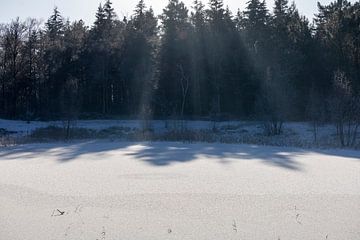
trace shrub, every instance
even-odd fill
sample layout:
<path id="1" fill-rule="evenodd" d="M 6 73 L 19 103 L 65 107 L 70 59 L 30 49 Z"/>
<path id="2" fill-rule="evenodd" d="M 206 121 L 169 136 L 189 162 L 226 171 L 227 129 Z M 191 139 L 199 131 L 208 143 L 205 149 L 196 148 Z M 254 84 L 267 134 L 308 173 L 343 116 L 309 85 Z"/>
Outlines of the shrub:
<path id="1" fill-rule="evenodd" d="M 39 128 L 35 130 L 31 133 L 29 137 L 33 139 L 40 140 L 46 140 L 48 139 L 53 140 L 57 140 L 78 139 L 82 139 L 93 138 L 95 135 L 96 131 L 94 130 L 87 129 L 83 128 L 72 128 L 70 129 L 70 133 L 68 133 L 66 128 L 63 128 L 55 126 L 50 126 L 43 128 Z"/>

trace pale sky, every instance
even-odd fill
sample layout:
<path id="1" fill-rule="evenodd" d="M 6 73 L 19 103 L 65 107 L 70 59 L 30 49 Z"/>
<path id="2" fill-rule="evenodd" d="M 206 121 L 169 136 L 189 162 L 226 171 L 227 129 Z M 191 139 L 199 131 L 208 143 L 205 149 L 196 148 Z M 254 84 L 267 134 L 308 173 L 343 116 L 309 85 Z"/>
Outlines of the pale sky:
<path id="1" fill-rule="evenodd" d="M 19 17 L 24 21 L 27 17 L 31 17 L 46 20 L 51 15 L 53 7 L 56 5 L 64 17 L 68 17 L 72 20 L 76 20 L 83 19 L 87 25 L 92 25 L 99 2 L 104 2 L 104 0 L 0 0 L 0 23 L 8 22 L 12 19 Z M 123 16 L 129 16 L 133 13 L 133 9 L 139 0 L 112 0 L 114 8 L 121 20 Z M 317 0 L 295 0 L 297 6 L 301 13 L 311 19 L 317 10 Z M 228 5 L 232 12 L 235 13 L 239 7 L 242 11 L 248 0 L 224 0 L 225 5 Z M 145 0 L 147 6 L 152 6 L 156 14 L 160 14 L 162 10 L 168 1 L 166 0 Z M 274 0 L 267 0 L 268 8 L 272 9 Z M 194 0 L 182 0 L 188 5 L 189 7 Z M 323 4 L 331 2 L 334 0 L 318 0 Z M 203 0 L 204 4 L 208 2 L 208 0 Z"/>

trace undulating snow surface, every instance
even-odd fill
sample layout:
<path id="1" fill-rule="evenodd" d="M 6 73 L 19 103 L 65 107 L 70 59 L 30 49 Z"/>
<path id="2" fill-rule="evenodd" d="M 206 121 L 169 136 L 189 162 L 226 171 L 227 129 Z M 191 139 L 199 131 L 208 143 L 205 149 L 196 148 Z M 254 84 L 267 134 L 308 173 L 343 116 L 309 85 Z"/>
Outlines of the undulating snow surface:
<path id="1" fill-rule="evenodd" d="M 138 143 L 98 141 L 75 143 L 31 144 L 0 148 L 0 239 L 8 240 L 59 239 L 93 240 L 100 239 L 152 239 L 195 239 L 199 240 L 240 239 L 300 239 L 360 239 L 360 152 L 345 150 L 318 150 L 308 151 L 295 148 L 266 147 L 253 145 L 158 143 Z"/>

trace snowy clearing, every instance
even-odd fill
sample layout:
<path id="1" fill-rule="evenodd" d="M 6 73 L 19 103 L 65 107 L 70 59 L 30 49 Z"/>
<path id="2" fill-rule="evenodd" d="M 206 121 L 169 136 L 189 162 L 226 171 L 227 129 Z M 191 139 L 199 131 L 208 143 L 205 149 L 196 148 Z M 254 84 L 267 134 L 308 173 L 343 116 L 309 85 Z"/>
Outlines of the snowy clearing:
<path id="1" fill-rule="evenodd" d="M 193 134 L 205 135 L 205 139 L 199 142 L 241 143 L 277 146 L 289 146 L 307 148 L 339 148 L 340 144 L 337 138 L 335 126 L 330 125 L 322 125 L 317 128 L 317 140 L 315 144 L 314 139 L 313 128 L 310 123 L 302 122 L 285 122 L 283 132 L 280 136 L 268 136 L 264 135 L 263 126 L 261 122 L 253 121 L 225 121 L 221 122 L 201 121 L 186 121 L 164 120 L 153 120 L 148 123 L 153 135 L 158 135 L 157 139 L 170 141 L 161 134 L 170 135 L 175 131 L 179 131 L 181 124 L 188 131 L 192 131 Z M 144 126 L 144 122 L 140 120 L 79 120 L 72 123 L 72 127 L 76 129 L 93 130 L 97 132 L 106 131 L 107 139 L 116 139 L 126 141 L 132 141 L 132 138 L 126 137 L 129 133 L 141 130 Z M 13 135 L 21 138 L 31 135 L 35 130 L 52 126 L 64 128 L 64 122 L 58 121 L 43 122 L 37 121 L 30 122 L 9 120 L 0 119 L 0 129 L 15 133 Z M 360 143 L 358 140 L 358 144 L 353 148 L 357 149 L 360 148 Z M 179 137 L 176 141 L 183 141 Z M 148 139 L 138 139 L 135 140 L 150 140 Z M 46 138 L 46 143 L 50 140 Z M 214 132 L 214 125 L 216 129 Z"/>
<path id="2" fill-rule="evenodd" d="M 266 147 L 253 145 L 158 143 L 136 143 L 99 141 L 76 143 L 32 144 L 0 148 L 0 239 L 22 240 L 45 239 L 129 239 L 255 239 L 300 239 L 360 239 L 360 152 L 345 150 L 307 151 L 295 148 Z"/>

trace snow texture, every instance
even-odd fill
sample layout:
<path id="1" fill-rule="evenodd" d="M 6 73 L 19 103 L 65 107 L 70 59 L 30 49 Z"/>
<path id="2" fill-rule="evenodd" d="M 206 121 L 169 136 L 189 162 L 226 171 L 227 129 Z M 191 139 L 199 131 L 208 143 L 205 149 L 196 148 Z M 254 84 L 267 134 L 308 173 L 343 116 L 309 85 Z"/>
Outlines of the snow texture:
<path id="1" fill-rule="evenodd" d="M 22 240 L 39 239 L 137 239 L 196 239 L 200 240 L 237 239 L 290 239 L 294 240 L 315 239 L 360 239 L 360 152 L 347 150 L 305 150 L 297 148 L 289 148 L 234 144 L 188 144 L 168 142 L 149 143 L 145 142 L 95 141 L 86 141 L 75 143 L 28 144 L 0 148 L 0 239 Z"/>

